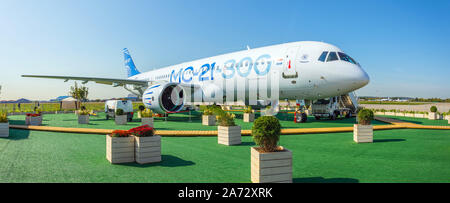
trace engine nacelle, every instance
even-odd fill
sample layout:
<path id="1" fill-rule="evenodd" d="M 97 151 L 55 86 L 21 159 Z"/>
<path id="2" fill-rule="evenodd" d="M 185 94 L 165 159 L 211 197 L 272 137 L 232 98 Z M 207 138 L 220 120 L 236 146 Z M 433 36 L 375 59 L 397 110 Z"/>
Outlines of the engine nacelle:
<path id="1" fill-rule="evenodd" d="M 158 113 L 177 112 L 183 109 L 184 103 L 184 92 L 182 87 L 175 83 L 161 83 L 159 84 L 155 84 L 146 89 L 143 94 L 142 99 L 145 106 L 153 111 L 153 112 Z"/>

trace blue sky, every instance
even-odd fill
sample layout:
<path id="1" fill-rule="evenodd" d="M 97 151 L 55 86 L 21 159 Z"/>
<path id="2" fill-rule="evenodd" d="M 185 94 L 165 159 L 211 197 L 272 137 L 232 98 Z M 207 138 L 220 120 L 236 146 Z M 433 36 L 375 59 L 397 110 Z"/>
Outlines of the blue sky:
<path id="1" fill-rule="evenodd" d="M 144 71 L 191 60 L 244 49 L 247 45 L 255 47 L 295 41 L 313 40 L 327 42 L 338 46 L 358 61 L 372 78 L 369 85 L 357 91 L 358 95 L 430 97 L 450 98 L 450 67 L 449 63 L 450 33 L 450 1 L 385 0 L 341 1 L 324 0 L 320 1 L 273 1 L 251 0 L 243 1 L 225 0 L 133 1 L 65 0 L 43 1 L 2 0 L 0 8 L 0 83 L 3 87 L 0 99 L 16 99 L 24 97 L 31 99 L 49 99 L 66 94 L 73 82 L 65 83 L 59 80 L 20 78 L 21 74 L 72 75 L 122 78 L 126 77 L 121 50 L 125 47 L 129 49 L 139 70 Z M 88 83 L 91 99 L 128 95 L 124 89 Z"/>

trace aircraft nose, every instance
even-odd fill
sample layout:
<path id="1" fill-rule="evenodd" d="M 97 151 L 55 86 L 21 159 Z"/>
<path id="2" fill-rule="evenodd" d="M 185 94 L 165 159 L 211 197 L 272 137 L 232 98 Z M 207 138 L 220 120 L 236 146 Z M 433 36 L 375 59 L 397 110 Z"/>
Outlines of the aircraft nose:
<path id="1" fill-rule="evenodd" d="M 360 88 L 366 86 L 370 81 L 370 79 L 368 75 L 362 68 L 358 67 L 357 69 L 358 70 L 354 72 L 353 79 L 353 84 L 357 87 L 355 88 Z"/>

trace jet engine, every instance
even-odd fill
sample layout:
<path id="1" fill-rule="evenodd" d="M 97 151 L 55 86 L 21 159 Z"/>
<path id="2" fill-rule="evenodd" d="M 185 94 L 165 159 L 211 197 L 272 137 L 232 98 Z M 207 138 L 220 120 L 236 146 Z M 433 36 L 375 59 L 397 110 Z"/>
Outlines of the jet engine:
<path id="1" fill-rule="evenodd" d="M 144 91 L 142 98 L 144 105 L 151 110 L 156 113 L 161 113 L 161 114 L 169 112 L 177 112 L 183 109 L 184 103 L 184 92 L 182 87 L 175 83 L 161 83 L 152 85 Z"/>

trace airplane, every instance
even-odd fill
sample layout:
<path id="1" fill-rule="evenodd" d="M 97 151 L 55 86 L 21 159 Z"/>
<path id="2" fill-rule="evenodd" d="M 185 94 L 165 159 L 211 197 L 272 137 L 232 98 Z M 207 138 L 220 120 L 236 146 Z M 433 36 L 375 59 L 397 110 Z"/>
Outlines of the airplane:
<path id="1" fill-rule="evenodd" d="M 228 98 L 230 94 L 225 93 L 226 86 L 240 84 L 246 84 L 252 81 L 268 81 L 266 79 L 274 76 L 278 83 L 278 100 L 293 99 L 313 100 L 327 98 L 347 94 L 363 87 L 369 83 L 369 76 L 362 68 L 360 64 L 336 46 L 328 43 L 313 41 L 298 41 L 257 48 L 248 48 L 244 50 L 178 64 L 142 73 L 136 67 L 128 50 L 123 48 L 124 60 L 128 75 L 127 79 L 62 76 L 36 75 L 22 75 L 22 77 L 61 79 L 66 82 L 70 80 L 78 80 L 85 84 L 90 81 L 117 87 L 121 86 L 135 95 L 140 95 L 145 106 L 155 112 L 160 113 L 180 112 L 186 104 L 185 99 L 194 95 L 200 95 L 201 101 L 206 102 L 218 92 Z M 243 93 L 248 101 L 248 94 L 257 91 L 249 87 L 238 89 L 234 88 L 231 96 Z M 260 100 L 267 100 L 271 99 L 266 96 Z M 275 101 L 269 105 L 277 105 Z M 239 98 L 234 96 L 233 101 Z M 274 84 L 268 84 L 269 88 Z"/>

